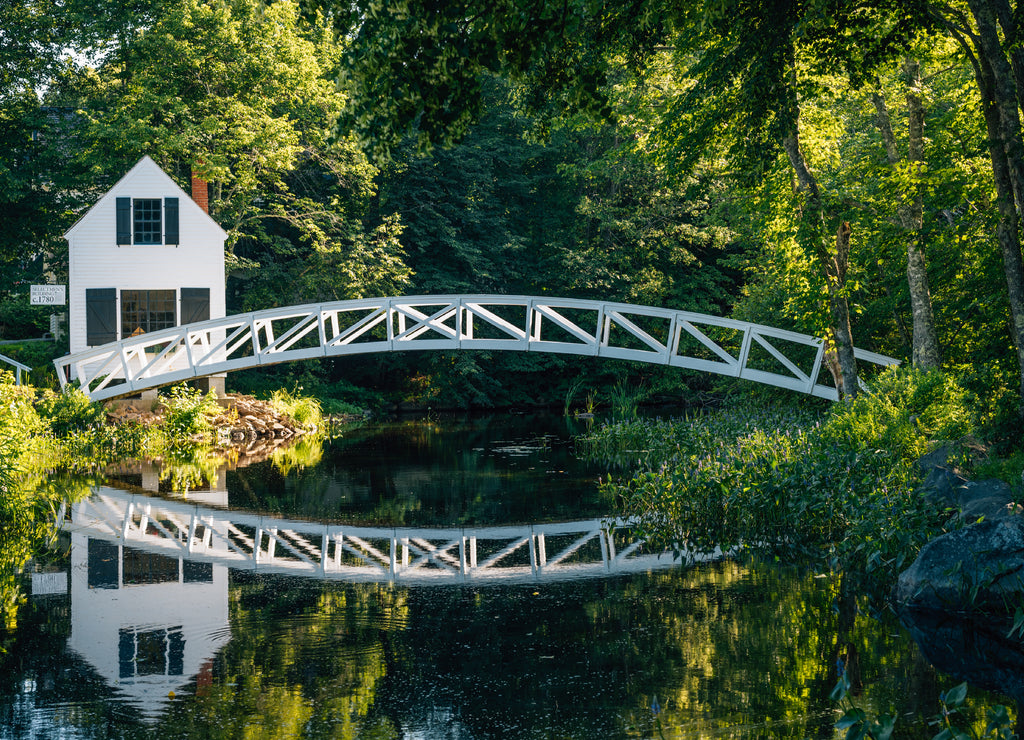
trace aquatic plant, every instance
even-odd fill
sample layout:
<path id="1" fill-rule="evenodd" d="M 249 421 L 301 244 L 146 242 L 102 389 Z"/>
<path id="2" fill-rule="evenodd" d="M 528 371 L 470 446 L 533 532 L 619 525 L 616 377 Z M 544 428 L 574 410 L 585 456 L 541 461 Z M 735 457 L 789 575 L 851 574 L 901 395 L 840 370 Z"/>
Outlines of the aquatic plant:
<path id="1" fill-rule="evenodd" d="M 616 420 L 624 420 L 636 418 L 639 404 L 646 398 L 647 392 L 643 385 L 630 386 L 624 381 L 620 381 L 610 390 L 612 411 L 612 418 Z"/>
<path id="2" fill-rule="evenodd" d="M 570 383 L 566 391 L 564 400 L 563 413 L 564 416 L 571 416 L 571 408 L 575 398 L 583 386 L 583 377 L 578 377 Z"/>
<path id="3" fill-rule="evenodd" d="M 968 431 L 965 395 L 953 379 L 911 369 L 888 371 L 853 404 L 836 404 L 822 414 L 801 408 L 773 410 L 739 408 L 667 422 L 636 420 L 604 425 L 580 440 L 578 447 L 585 455 L 634 470 L 630 477 L 605 483 L 605 492 L 616 497 L 622 517 L 637 520 L 645 538 L 655 545 L 708 552 L 717 549 L 759 551 L 778 557 L 809 557 L 849 573 L 851 583 L 880 596 L 928 539 L 938 533 L 947 517 L 916 493 L 914 461 L 937 435 L 961 435 Z"/>
<path id="4" fill-rule="evenodd" d="M 1003 705 L 996 705 L 986 708 L 987 721 L 983 734 L 976 733 L 971 728 L 965 729 L 959 727 L 958 717 L 967 697 L 968 684 L 964 682 L 939 694 L 939 712 L 930 719 L 928 724 L 938 730 L 931 740 L 973 740 L 977 738 L 992 738 L 996 740 L 1010 740 L 1016 737 L 1008 708 Z M 897 717 L 892 714 L 880 714 L 874 717 L 855 703 L 851 694 L 851 683 L 844 659 L 838 659 L 837 664 L 837 683 L 829 697 L 839 705 L 843 714 L 834 726 L 837 730 L 844 731 L 846 740 L 890 740 L 896 728 Z"/>

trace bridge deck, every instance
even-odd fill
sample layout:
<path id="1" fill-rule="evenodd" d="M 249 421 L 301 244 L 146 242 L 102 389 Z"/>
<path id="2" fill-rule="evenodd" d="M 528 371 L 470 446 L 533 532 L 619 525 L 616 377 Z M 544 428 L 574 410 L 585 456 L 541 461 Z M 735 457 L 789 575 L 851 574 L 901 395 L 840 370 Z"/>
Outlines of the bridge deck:
<path id="1" fill-rule="evenodd" d="M 611 358 L 665 365 L 740 378 L 833 400 L 837 399 L 837 389 L 821 381 L 825 342 L 819 338 L 756 324 L 685 311 L 581 299 L 494 295 L 420 296 L 364 299 L 276 308 L 176 327 L 130 338 L 68 355 L 54 361 L 62 387 L 74 381 L 95 401 L 198 377 L 287 361 L 365 353 L 417 350 L 482 350 L 546 352 Z M 858 349 L 857 359 L 878 365 L 899 364 L 896 359 Z"/>

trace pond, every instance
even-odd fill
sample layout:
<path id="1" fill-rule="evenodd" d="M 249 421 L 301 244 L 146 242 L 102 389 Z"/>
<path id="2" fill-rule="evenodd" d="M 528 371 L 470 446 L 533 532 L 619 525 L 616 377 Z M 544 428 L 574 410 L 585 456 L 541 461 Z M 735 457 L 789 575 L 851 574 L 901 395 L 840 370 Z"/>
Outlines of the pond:
<path id="1" fill-rule="evenodd" d="M 615 504 L 602 497 L 596 480 L 608 471 L 575 459 L 571 438 L 583 428 L 560 416 L 442 417 L 367 424 L 323 445 L 278 450 L 274 457 L 222 470 L 203 486 L 175 495 L 154 466 L 124 466 L 90 499 L 68 507 L 47 571 L 32 575 L 33 592 L 0 664 L 0 738 L 556 738 L 833 737 L 838 711 L 831 698 L 838 656 L 850 658 L 854 702 L 870 714 L 894 711 L 905 737 L 932 737 L 941 693 L 959 681 L 934 669 L 908 633 L 896 623 L 872 620 L 841 600 L 837 576 L 800 568 L 727 561 L 682 564 L 630 541 L 628 527 L 610 532 L 602 526 Z M 983 730 L 987 706 L 1010 701 L 972 686 L 963 714 Z"/>

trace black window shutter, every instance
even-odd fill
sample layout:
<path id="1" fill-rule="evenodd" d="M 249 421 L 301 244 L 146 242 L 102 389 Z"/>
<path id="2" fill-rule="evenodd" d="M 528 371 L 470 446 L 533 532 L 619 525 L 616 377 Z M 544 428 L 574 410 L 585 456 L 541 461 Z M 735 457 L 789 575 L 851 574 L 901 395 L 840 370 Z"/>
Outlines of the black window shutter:
<path id="1" fill-rule="evenodd" d="M 131 244 L 132 228 L 132 217 L 131 198 L 123 197 L 118 197 L 116 200 L 116 245 Z"/>
<path id="2" fill-rule="evenodd" d="M 181 297 L 181 324 L 183 325 L 210 319 L 210 288 L 186 288 L 182 287 L 180 291 Z"/>
<path id="3" fill-rule="evenodd" d="M 175 197 L 169 197 L 164 199 L 165 221 L 165 236 L 164 243 L 170 245 L 179 245 L 179 200 Z"/>
<path id="4" fill-rule="evenodd" d="M 90 346 L 100 345 L 117 340 L 116 300 L 116 289 L 112 288 L 105 289 L 86 289 L 86 330 L 87 334 L 86 343 Z"/>

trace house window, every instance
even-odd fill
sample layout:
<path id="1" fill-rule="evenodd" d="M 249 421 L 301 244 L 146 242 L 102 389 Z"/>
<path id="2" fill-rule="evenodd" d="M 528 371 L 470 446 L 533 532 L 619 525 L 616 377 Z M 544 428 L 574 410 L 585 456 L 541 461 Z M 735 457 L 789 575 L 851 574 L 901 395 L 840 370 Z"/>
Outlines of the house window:
<path id="1" fill-rule="evenodd" d="M 182 676 L 184 668 L 184 650 L 186 641 L 183 634 L 183 627 L 179 625 L 174 627 L 150 629 L 143 629 L 130 627 L 119 629 L 118 651 L 119 679 L 130 679 L 146 676 Z"/>
<path id="2" fill-rule="evenodd" d="M 158 199 L 134 199 L 133 204 L 133 244 L 162 244 L 162 202 Z"/>
<path id="3" fill-rule="evenodd" d="M 141 334 L 160 330 L 176 326 L 176 290 L 121 290 L 121 338 L 124 339 Z"/>
<path id="4" fill-rule="evenodd" d="M 179 198 L 141 198 L 117 197 L 116 202 L 116 245 L 179 245 Z"/>

